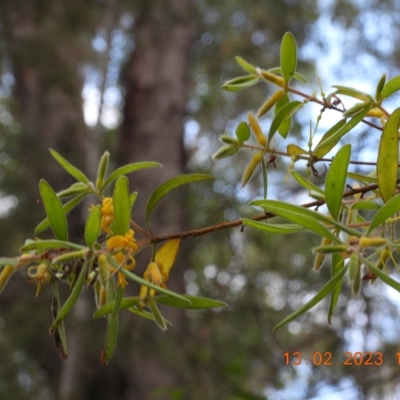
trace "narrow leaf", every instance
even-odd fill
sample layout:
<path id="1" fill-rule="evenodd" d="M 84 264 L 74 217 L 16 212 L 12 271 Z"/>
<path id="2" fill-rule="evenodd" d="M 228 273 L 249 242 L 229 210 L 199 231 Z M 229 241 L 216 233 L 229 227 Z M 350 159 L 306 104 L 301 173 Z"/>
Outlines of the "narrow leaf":
<path id="1" fill-rule="evenodd" d="M 162 198 L 172 190 L 177 187 L 190 183 L 198 181 L 215 179 L 212 176 L 203 174 L 189 174 L 185 175 L 181 175 L 173 178 L 165 182 L 158 187 L 150 196 L 147 202 L 145 216 L 146 214 L 146 223 L 150 231 L 150 217 L 155 207 Z"/>
<path id="2" fill-rule="evenodd" d="M 39 186 L 40 193 L 47 216 L 49 220 L 50 225 L 54 234 L 57 239 L 64 241 L 68 241 L 68 228 L 66 216 L 61 202 L 52 188 L 45 180 L 41 180 Z"/>
<path id="3" fill-rule="evenodd" d="M 107 259 L 110 264 L 115 268 L 118 268 L 118 271 L 124 275 L 129 279 L 140 284 L 156 290 L 158 292 L 163 293 L 167 295 L 175 297 L 184 301 L 186 301 L 191 302 L 183 297 L 183 296 L 171 291 L 156 285 L 132 273 L 119 265 L 117 261 L 112 257 L 108 255 L 107 254 Z"/>
<path id="4" fill-rule="evenodd" d="M 387 284 L 397 291 L 400 292 L 400 283 L 397 281 L 393 279 L 382 270 L 378 268 L 372 263 L 367 259 L 361 256 L 360 257 L 361 261 L 366 264 L 371 271 L 378 277 Z"/>
<path id="5" fill-rule="evenodd" d="M 102 190 L 114 181 L 121 176 L 143 169 L 158 167 L 162 167 L 163 166 L 159 163 L 155 162 L 139 162 L 135 163 L 129 164 L 123 166 L 119 168 L 114 171 L 107 177 L 102 186 Z"/>
<path id="6" fill-rule="evenodd" d="M 366 235 L 368 235 L 377 227 L 383 223 L 389 218 L 395 214 L 400 211 L 400 194 L 392 198 L 385 204 L 381 207 L 379 211 L 377 212 L 372 220 L 368 230 Z"/>
<path id="7" fill-rule="evenodd" d="M 91 211 L 86 221 L 85 228 L 85 241 L 88 247 L 92 248 L 96 241 L 100 233 L 101 227 L 101 205 L 96 205 Z"/>
<path id="8" fill-rule="evenodd" d="M 325 192 L 327 208 L 334 219 L 338 220 L 339 215 L 342 203 L 343 195 L 345 187 L 347 171 L 350 159 L 351 149 L 351 145 L 346 143 L 337 153 L 332 162 L 326 178 Z"/>
<path id="9" fill-rule="evenodd" d="M 385 85 L 381 93 L 381 98 L 384 99 L 388 98 L 389 97 L 396 92 L 400 90 L 400 75 L 389 80 Z"/>
<path id="10" fill-rule="evenodd" d="M 359 181 L 363 183 L 377 183 L 377 179 L 376 177 L 368 176 L 356 173 L 350 172 L 348 172 L 347 175 L 350 178 Z"/>
<path id="11" fill-rule="evenodd" d="M 148 297 L 147 302 L 148 305 L 154 317 L 155 321 L 161 330 L 165 331 L 167 328 L 166 323 L 154 300 L 150 297 Z"/>
<path id="12" fill-rule="evenodd" d="M 319 158 L 321 158 L 329 152 L 339 141 L 342 137 L 360 123 L 366 115 L 369 109 L 365 109 L 361 111 L 353 117 L 346 123 L 340 128 L 336 131 L 332 131 L 330 130 L 326 133 L 322 139 L 316 147 L 313 153 Z M 328 133 L 332 132 L 331 133 L 328 138 Z M 338 122 L 334 127 L 339 124 Z"/>
<path id="13" fill-rule="evenodd" d="M 379 204 L 372 201 L 364 200 L 360 200 L 355 203 L 352 204 L 351 209 L 354 210 L 378 210 L 382 207 Z"/>
<path id="14" fill-rule="evenodd" d="M 316 147 L 313 152 L 314 154 L 317 158 L 321 158 L 323 157 L 335 146 L 336 142 L 332 144 L 328 144 L 327 146 L 323 147 L 320 146 L 320 143 L 324 143 L 325 142 L 329 139 L 340 129 L 345 125 L 346 121 L 346 119 L 341 119 L 324 134 L 319 143 Z"/>
<path id="15" fill-rule="evenodd" d="M 341 243 L 340 239 L 332 234 L 324 225 L 332 225 L 337 228 L 352 235 L 359 237 L 362 236 L 360 232 L 354 229 L 348 227 L 320 213 L 303 207 L 290 204 L 274 200 L 256 200 L 249 203 L 252 205 L 261 207 L 266 211 L 291 221 L 315 232 L 337 243 Z"/>
<path id="16" fill-rule="evenodd" d="M 337 88 L 336 92 L 337 94 L 341 94 L 355 98 L 356 98 L 363 101 L 373 101 L 373 98 L 368 94 L 360 91 L 351 87 L 344 86 L 340 85 L 333 85 L 332 87 Z"/>
<path id="17" fill-rule="evenodd" d="M 328 323 L 331 324 L 331 319 L 337 304 L 340 294 L 343 281 L 342 277 L 333 288 L 331 293 L 331 297 L 328 314 Z M 332 253 L 332 264 L 331 268 L 332 278 L 339 272 L 344 268 L 344 260 L 341 255 L 337 253 Z"/>
<path id="18" fill-rule="evenodd" d="M 130 193 L 130 199 L 131 209 L 132 209 L 136 202 L 137 196 L 138 196 L 138 192 L 137 191 Z"/>
<path id="19" fill-rule="evenodd" d="M 300 174 L 296 171 L 291 171 L 291 174 L 296 181 L 302 186 L 310 191 L 310 192 L 313 191 L 323 196 L 325 196 L 325 192 L 320 188 L 305 178 Z"/>
<path id="20" fill-rule="evenodd" d="M 382 199 L 385 203 L 391 199 L 394 195 L 396 190 L 399 152 L 398 145 L 398 130 L 400 122 L 400 108 L 397 108 L 391 115 L 386 123 L 381 137 L 378 154 L 377 165 L 377 180 L 379 189 Z"/>
<path id="21" fill-rule="evenodd" d="M 120 176 L 117 180 L 114 188 L 113 199 L 115 221 L 118 234 L 121 235 L 125 235 L 128 230 L 130 226 L 131 210 L 131 204 L 129 190 L 129 179 L 125 176 Z"/>
<path id="22" fill-rule="evenodd" d="M 93 314 L 93 318 L 99 318 L 105 315 L 110 313 L 114 310 L 115 306 L 115 300 L 110 302 L 109 302 L 103 306 L 98 308 Z M 140 297 L 136 296 L 137 297 L 124 297 L 121 301 L 119 308 L 119 310 L 127 309 L 140 303 L 141 301 Z"/>
<path id="23" fill-rule="evenodd" d="M 77 180 L 84 183 L 90 183 L 89 179 L 88 179 L 84 173 L 77 168 L 71 164 L 56 151 L 52 149 L 50 149 L 50 153 L 63 168 L 72 176 Z"/>
<path id="24" fill-rule="evenodd" d="M 275 326 L 272 331 L 274 331 L 289 322 L 306 312 L 317 304 L 331 292 L 333 291 L 336 286 L 342 279 L 347 270 L 347 266 L 343 266 L 345 267 L 340 268 L 336 273 L 321 289 L 313 298 L 297 310 L 291 314 Z"/>
<path id="25" fill-rule="evenodd" d="M 66 215 L 76 207 L 87 195 L 86 193 L 77 196 L 73 198 L 69 201 L 63 205 L 64 212 Z M 45 230 L 50 227 L 50 223 L 48 219 L 49 218 L 46 218 L 40 222 L 37 226 L 35 230 L 35 234 L 37 234 Z"/>
<path id="26" fill-rule="evenodd" d="M 184 301 L 168 296 L 157 296 L 153 297 L 154 301 L 160 304 L 171 307 L 175 308 L 186 309 L 201 309 L 221 307 L 229 307 L 226 303 L 216 300 L 207 298 L 185 295 L 184 297 L 191 302 Z"/>
<path id="27" fill-rule="evenodd" d="M 57 316 L 53 322 L 50 328 L 50 332 L 53 332 L 57 328 L 59 324 L 67 315 L 77 300 L 80 294 L 86 278 L 86 274 L 89 262 L 88 260 L 85 260 L 79 274 L 78 278 L 75 283 L 68 298 L 63 305 L 57 314 Z"/>
<path id="28" fill-rule="evenodd" d="M 116 343 L 118 332 L 118 315 L 120 307 L 124 292 L 124 287 L 120 286 L 117 289 L 116 298 L 114 304 L 114 308 L 110 317 L 108 321 L 107 328 L 104 353 L 102 355 L 102 364 L 107 365 L 111 359 Z"/>
<path id="29" fill-rule="evenodd" d="M 22 253 L 28 252 L 34 250 L 40 251 L 48 249 L 60 249 L 67 248 L 78 250 L 83 250 L 87 249 L 86 247 L 73 243 L 65 241 L 55 240 L 39 240 L 35 241 L 30 241 L 21 247 L 19 251 Z"/>
<path id="30" fill-rule="evenodd" d="M 234 92 L 250 87 L 254 85 L 258 82 L 259 79 L 257 75 L 251 75 L 241 76 L 233 79 L 226 82 L 222 85 L 222 89 L 226 90 L 227 91 Z"/>
<path id="31" fill-rule="evenodd" d="M 297 72 L 295 71 L 293 75 L 293 78 L 301 82 L 306 84 L 308 83 L 306 78 Z M 275 74 L 277 73 L 281 75 L 282 75 L 281 68 L 279 67 L 275 67 L 275 68 L 270 69 L 267 71 Z"/>
<path id="32" fill-rule="evenodd" d="M 247 72 L 254 74 L 256 73 L 256 67 L 246 61 L 242 58 L 238 56 L 236 56 L 235 59 L 238 64 Z"/>
<path id="33" fill-rule="evenodd" d="M 268 137 L 268 143 L 269 143 L 283 121 L 290 116 L 295 109 L 301 107 L 299 106 L 303 104 L 301 101 L 293 101 L 289 103 L 288 103 L 281 108 L 279 110 L 274 117 L 274 118 L 271 124 Z M 285 137 L 287 136 L 282 136 Z"/>
<path id="34" fill-rule="evenodd" d="M 271 224 L 263 222 L 256 221 L 245 218 L 240 219 L 244 225 L 269 233 L 276 234 L 287 234 L 296 233 L 302 231 L 304 231 L 304 227 L 300 225 L 296 224 Z"/>
<path id="35" fill-rule="evenodd" d="M 287 118 L 282 121 L 278 128 L 278 131 L 282 137 L 287 137 L 287 135 L 290 129 L 291 125 L 291 118 Z M 274 115 L 276 115 L 279 111 L 283 107 L 289 103 L 290 101 L 289 95 L 286 93 L 282 98 L 278 100 L 275 106 L 274 111 Z"/>
<path id="36" fill-rule="evenodd" d="M 296 68 L 297 62 L 297 54 L 295 38 L 290 32 L 286 32 L 282 40 L 280 54 L 280 60 L 282 75 L 284 79 L 286 84 L 288 84 L 294 74 Z"/>

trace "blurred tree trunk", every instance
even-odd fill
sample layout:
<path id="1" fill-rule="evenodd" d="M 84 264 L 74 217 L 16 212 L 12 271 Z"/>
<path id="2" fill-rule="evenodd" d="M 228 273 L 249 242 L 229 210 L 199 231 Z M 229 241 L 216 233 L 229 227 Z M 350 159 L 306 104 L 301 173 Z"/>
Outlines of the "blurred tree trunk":
<path id="1" fill-rule="evenodd" d="M 82 84 L 79 71 L 83 56 L 87 50 L 83 45 L 82 36 L 78 34 L 71 35 L 70 31 L 82 29 L 84 21 L 75 18 L 75 1 L 66 3 L 57 1 L 49 2 L 22 0 L 2 0 L 0 4 L 0 8 L 7 53 L 11 71 L 14 77 L 15 114 L 20 124 L 20 147 L 11 155 L 23 161 L 19 187 L 23 194 L 20 199 L 19 212 L 15 213 L 23 224 L 18 224 L 20 231 L 25 232 L 29 229 L 31 235 L 33 225 L 39 221 L 32 217 L 32 210 L 38 207 L 38 214 L 40 219 L 39 208 L 35 201 L 39 198 L 38 185 L 40 177 L 48 180 L 57 190 L 71 183 L 72 179 L 59 167 L 48 152 L 48 148 L 54 148 L 79 167 L 84 167 L 87 131 L 84 121 L 81 96 Z"/>
<path id="2" fill-rule="evenodd" d="M 162 169 L 153 169 L 136 174 L 132 180 L 132 189 L 139 191 L 138 201 L 134 209 L 134 219 L 142 225 L 145 203 L 150 193 L 161 183 L 184 172 L 185 156 L 183 146 L 183 121 L 188 95 L 187 74 L 190 51 L 196 32 L 197 11 L 192 1 L 166 0 L 153 0 L 143 4 L 135 20 L 134 34 L 136 47 L 125 68 L 125 87 L 126 91 L 123 121 L 119 143 L 118 162 L 121 164 L 140 161 L 156 161 L 162 163 Z M 174 324 L 167 334 L 163 333 L 147 321 L 135 321 L 134 332 L 131 336 L 129 346 L 132 365 L 127 399 L 139 398 L 144 400 L 153 398 L 152 390 L 160 387 L 176 390 L 182 386 L 184 326 L 182 310 L 166 315 Z M 177 231 L 183 228 L 182 201 L 171 193 L 152 218 L 152 224 L 155 232 Z M 184 269 L 177 266 L 171 274 L 167 287 L 184 293 L 183 276 Z M 157 398 L 170 399 L 171 393 Z M 150 259 L 142 259 L 140 264 L 146 264 Z"/>
<path id="3" fill-rule="evenodd" d="M 0 4 L 0 10 L 7 53 L 11 71 L 14 77 L 15 114 L 20 124 L 20 144 L 13 156 L 21 160 L 22 172 L 18 183 L 19 189 L 24 195 L 20 197 L 19 211 L 14 214 L 18 218 L 16 230 L 32 236 L 34 226 L 43 215 L 42 205 L 36 203 L 39 198 L 38 183 L 41 178 L 45 179 L 57 190 L 69 186 L 73 181 L 49 154 L 48 148 L 54 148 L 72 163 L 80 168 L 86 167 L 87 137 L 87 128 L 84 121 L 81 96 L 83 81 L 80 73 L 83 60 L 90 54 L 86 43 L 84 46 L 84 34 L 90 33 L 90 20 L 93 16 L 85 6 L 76 1 L 64 2 L 60 1 L 2 0 Z M 84 327 L 90 315 L 86 299 L 84 295 L 78 302 L 79 312 L 75 312 L 74 326 L 68 331 L 68 339 L 70 350 L 69 359 L 62 364 L 60 376 L 61 386 L 59 399 L 79 399 L 78 393 L 84 393 L 85 381 L 77 378 L 82 375 L 84 363 L 81 362 L 81 356 L 84 352 L 84 343 L 87 339 Z M 70 240 L 82 240 L 83 215 L 78 209 L 69 225 Z M 36 357 L 40 363 L 46 364 L 37 353 Z M 36 219 L 32 211 L 38 208 Z M 52 341 L 50 337 L 42 339 Z M 54 358 L 58 357 L 55 350 Z"/>

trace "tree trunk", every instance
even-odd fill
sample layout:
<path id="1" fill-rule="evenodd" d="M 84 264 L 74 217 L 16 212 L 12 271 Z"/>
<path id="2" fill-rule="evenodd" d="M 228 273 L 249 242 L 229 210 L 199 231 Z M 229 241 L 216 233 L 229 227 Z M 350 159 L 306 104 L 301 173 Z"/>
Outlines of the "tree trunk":
<path id="1" fill-rule="evenodd" d="M 125 86 L 126 90 L 124 116 L 119 144 L 118 159 L 119 164 L 142 161 L 156 161 L 162 163 L 162 169 L 153 169 L 135 174 L 132 180 L 132 190 L 139 190 L 138 201 L 134 208 L 134 220 L 143 225 L 144 206 L 150 193 L 161 183 L 184 172 L 185 156 L 183 148 L 183 121 L 188 96 L 187 79 L 187 71 L 190 49 L 196 33 L 196 10 L 193 3 L 176 0 L 154 0 L 146 2 L 137 18 L 134 32 L 136 47 L 126 66 L 125 73 Z M 127 399 L 139 398 L 143 400 L 152 399 L 152 391 L 160 387 L 168 388 L 166 393 L 172 388 L 183 387 L 182 366 L 178 360 L 183 358 L 182 350 L 185 330 L 182 310 L 168 314 L 167 318 L 173 321 L 173 326 L 167 334 L 159 332 L 155 326 L 147 321 L 135 321 L 135 333 L 131 335 L 129 346 L 132 365 Z M 171 193 L 158 209 L 152 219 L 153 231 L 159 232 L 183 229 L 182 201 Z M 168 287 L 182 293 L 184 289 L 183 280 L 183 268 L 178 267 L 179 261 L 171 273 Z M 138 264 L 138 270 L 149 262 L 150 254 L 140 254 L 141 260 Z M 172 398 L 169 393 L 159 399 Z"/>

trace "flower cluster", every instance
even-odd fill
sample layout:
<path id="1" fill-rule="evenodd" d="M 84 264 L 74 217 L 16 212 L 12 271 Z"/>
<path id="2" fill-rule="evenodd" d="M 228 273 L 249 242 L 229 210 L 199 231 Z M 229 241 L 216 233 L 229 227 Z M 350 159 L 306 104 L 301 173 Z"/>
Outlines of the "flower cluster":
<path id="1" fill-rule="evenodd" d="M 131 228 L 124 236 L 120 235 L 113 236 L 107 240 L 107 248 L 112 251 L 117 249 L 118 251 L 114 256 L 114 257 L 120 266 L 128 270 L 132 270 L 136 266 L 136 262 L 132 254 L 137 250 L 137 246 L 136 241 L 134 237 L 134 232 Z M 126 278 L 122 273 L 118 272 L 118 286 L 123 286 L 124 288 L 127 284 Z M 110 266 L 110 270 L 114 272 L 116 269 Z"/>
<path id="2" fill-rule="evenodd" d="M 164 269 L 162 263 L 156 262 L 151 262 L 148 266 L 144 273 L 143 278 L 148 281 L 156 285 L 161 287 L 166 288 L 166 282 L 168 281 L 169 275 Z M 140 298 L 143 299 L 147 296 L 148 292 L 153 297 L 156 291 L 154 289 L 150 289 L 146 286 L 142 285 L 140 289 Z"/>

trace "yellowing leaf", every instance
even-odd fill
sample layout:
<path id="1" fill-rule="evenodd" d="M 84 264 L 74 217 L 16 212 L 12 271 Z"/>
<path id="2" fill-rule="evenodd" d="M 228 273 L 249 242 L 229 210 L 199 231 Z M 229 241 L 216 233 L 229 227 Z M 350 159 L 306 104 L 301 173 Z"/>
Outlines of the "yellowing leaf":
<path id="1" fill-rule="evenodd" d="M 165 243 L 162 247 L 157 250 L 155 258 L 155 261 L 163 266 L 163 270 L 168 274 L 175 261 L 179 247 L 180 243 L 180 239 L 171 239 Z"/>

